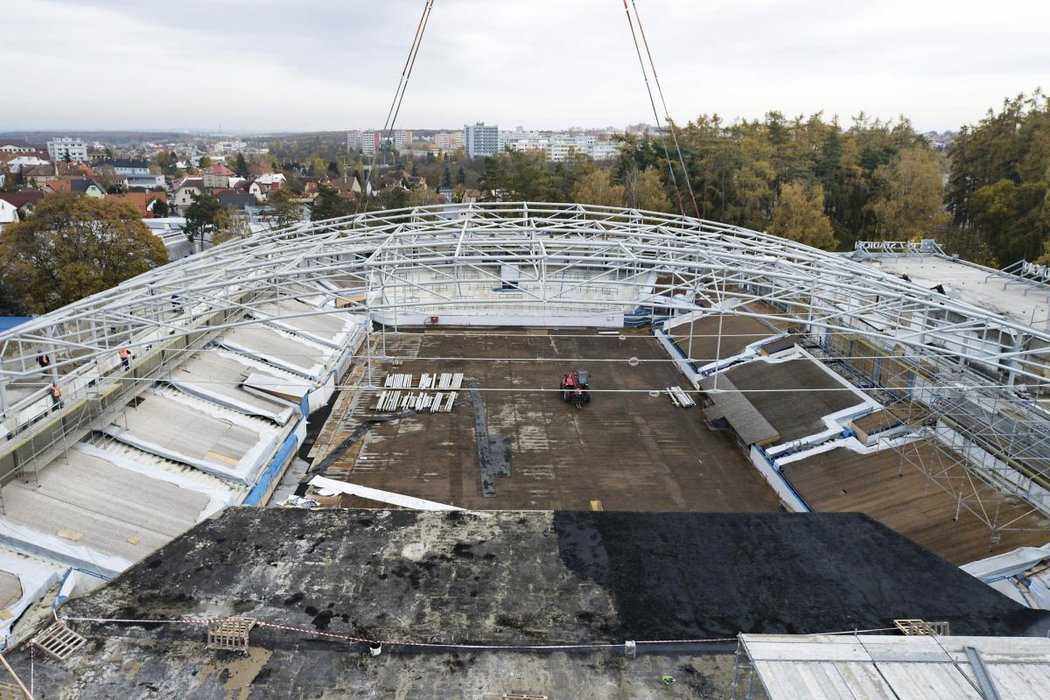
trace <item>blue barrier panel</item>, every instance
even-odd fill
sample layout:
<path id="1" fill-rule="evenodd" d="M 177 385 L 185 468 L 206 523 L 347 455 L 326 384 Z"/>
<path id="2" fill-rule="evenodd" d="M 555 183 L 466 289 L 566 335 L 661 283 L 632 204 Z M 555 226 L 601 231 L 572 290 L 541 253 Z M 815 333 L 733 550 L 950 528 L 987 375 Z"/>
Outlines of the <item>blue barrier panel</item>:
<path id="1" fill-rule="evenodd" d="M 252 506 L 259 505 L 273 483 L 281 473 L 285 464 L 298 445 L 298 438 L 294 430 L 288 437 L 271 462 L 261 475 L 259 480 L 243 501 L 242 504 Z"/>

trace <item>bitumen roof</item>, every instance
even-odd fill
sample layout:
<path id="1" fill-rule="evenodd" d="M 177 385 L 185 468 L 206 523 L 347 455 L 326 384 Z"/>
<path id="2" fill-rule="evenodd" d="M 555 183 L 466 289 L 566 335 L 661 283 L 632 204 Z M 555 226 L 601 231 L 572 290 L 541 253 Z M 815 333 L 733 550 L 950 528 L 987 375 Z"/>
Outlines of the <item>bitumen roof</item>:
<path id="1" fill-rule="evenodd" d="M 1024 608 L 894 532 L 859 514 L 751 514 L 556 512 L 425 513 L 412 511 L 263 509 L 231 507 L 155 552 L 106 586 L 68 602 L 58 613 L 90 643 L 62 666 L 38 664 L 38 685 L 49 697 L 89 685 L 115 696 L 135 696 L 147 681 L 179 686 L 177 692 L 222 697 L 207 690 L 209 665 L 226 652 L 205 652 L 202 620 L 238 616 L 252 618 L 249 688 L 259 698 L 293 684 L 297 674 L 309 674 L 312 683 L 349 688 L 369 680 L 366 640 L 383 640 L 385 652 L 398 660 L 410 696 L 449 680 L 432 668 L 436 654 L 465 678 L 476 672 L 490 684 L 499 678 L 497 658 L 514 668 L 521 650 L 458 648 L 454 645 L 608 644 L 612 647 L 580 649 L 580 656 L 541 651 L 547 669 L 538 686 L 576 675 L 599 684 L 624 674 L 622 646 L 625 641 L 720 640 L 731 650 L 736 633 L 813 633 L 889 628 L 896 617 L 950 622 L 952 633 L 978 635 L 1046 635 L 1050 614 Z M 643 653 L 660 653 L 672 669 L 705 653 L 704 642 L 639 646 Z M 17 669 L 30 662 L 25 652 L 12 655 Z M 329 666 L 333 652 L 343 650 L 344 661 Z M 144 620 L 140 624 L 97 620 Z"/>

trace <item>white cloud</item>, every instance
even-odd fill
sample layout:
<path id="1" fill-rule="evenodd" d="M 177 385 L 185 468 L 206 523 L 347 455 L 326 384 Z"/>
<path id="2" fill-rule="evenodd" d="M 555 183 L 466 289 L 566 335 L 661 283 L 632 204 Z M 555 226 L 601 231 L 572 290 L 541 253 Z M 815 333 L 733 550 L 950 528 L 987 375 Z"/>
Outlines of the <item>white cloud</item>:
<path id="1" fill-rule="evenodd" d="M 219 127 L 227 129 L 336 129 L 381 126 L 400 74 L 424 0 L 344 3 L 327 0 L 192 0 L 130 3 L 113 0 L 21 0 L 4 7 L 0 62 L 9 67 L 0 94 L 0 129 Z M 1049 3 L 1026 1 L 999 8 L 969 2 L 880 0 L 858 3 L 824 0 L 748 0 L 718 4 L 681 0 L 634 0 L 642 17 L 673 118 L 683 122 L 705 112 L 753 119 L 774 108 L 790 115 L 822 111 L 846 118 L 861 111 L 885 118 L 907 115 L 918 128 L 952 128 L 974 122 L 1005 97 L 1036 88 L 1050 74 Z M 537 127 L 622 124 L 653 119 L 621 3 L 611 0 L 437 0 L 398 122 L 405 127 L 454 127 L 473 121 Z"/>

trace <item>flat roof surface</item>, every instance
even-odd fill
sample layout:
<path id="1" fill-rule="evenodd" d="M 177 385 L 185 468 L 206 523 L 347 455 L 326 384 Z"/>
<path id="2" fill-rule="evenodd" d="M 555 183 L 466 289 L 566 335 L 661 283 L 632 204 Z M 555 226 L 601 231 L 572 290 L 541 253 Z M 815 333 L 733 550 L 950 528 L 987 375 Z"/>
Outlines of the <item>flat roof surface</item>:
<path id="1" fill-rule="evenodd" d="M 855 511 L 867 514 L 955 564 L 960 565 L 1022 546 L 1041 546 L 1050 540 L 1050 522 L 1014 500 L 1000 496 L 989 486 L 984 487 L 983 494 L 990 512 L 997 508 L 1001 522 L 1007 523 L 1020 518 L 1012 527 L 1022 529 L 1001 531 L 998 545 L 991 545 L 992 533 L 986 524 L 964 508 L 959 508 L 955 498 L 927 478 L 912 462 L 920 458 L 933 473 L 965 481 L 965 473 L 956 465 L 959 458 L 938 443 L 924 440 L 906 448 L 911 456 L 906 460 L 899 449 L 886 449 L 867 455 L 841 448 L 785 465 L 781 471 L 811 507 L 819 511 Z"/>
<path id="2" fill-rule="evenodd" d="M 1050 329 L 1050 289 L 1014 276 L 948 258 L 933 255 L 925 256 L 908 255 L 904 256 L 879 256 L 859 261 L 895 275 L 906 274 L 916 285 L 930 289 L 939 284 L 943 286 L 951 299 L 964 302 L 985 310 L 1008 316 L 1011 320 L 1045 331 Z"/>
<path id="3" fill-rule="evenodd" d="M 746 392 L 746 397 L 764 418 L 780 433 L 782 443 L 825 431 L 827 427 L 821 418 L 847 408 L 865 403 L 856 392 L 834 378 L 819 362 L 809 359 L 794 359 L 781 362 L 754 361 L 732 367 L 725 372 L 737 389 Z"/>
<path id="4" fill-rule="evenodd" d="M 983 700 L 972 661 L 965 651 L 967 647 L 974 648 L 1002 700 L 1040 697 L 1050 686 L 1050 640 L 1037 638 L 1014 638 L 947 636 L 876 636 L 872 635 L 812 636 L 744 635 L 741 640 L 754 664 L 767 700 L 794 700 L 815 695 L 830 700 L 858 700 L 902 698 L 941 698 Z"/>
<path id="5" fill-rule="evenodd" d="M 684 354 L 700 366 L 737 355 L 743 352 L 747 346 L 780 333 L 770 325 L 760 319 L 729 314 L 713 314 L 669 328 L 669 333 Z"/>
<path id="6" fill-rule="evenodd" d="M 387 372 L 412 373 L 417 387 L 421 372 L 463 372 L 464 385 L 451 413 L 427 413 L 373 426 L 326 471 L 324 476 L 451 505 L 479 509 L 558 509 L 748 511 L 776 510 L 778 499 L 729 436 L 705 428 L 701 410 L 676 408 L 662 390 L 669 385 L 686 385 L 665 350 L 648 334 L 600 335 L 596 333 L 535 331 L 530 333 L 387 333 L 385 354 L 404 360 L 398 367 L 385 363 L 373 368 L 373 381 L 381 384 Z M 510 477 L 495 477 L 495 497 L 483 497 L 474 404 L 467 386 L 472 379 L 478 382 L 488 435 L 509 439 Z M 341 427 L 329 437 L 329 447 L 340 444 L 376 414 L 374 393 L 359 397 L 350 416 L 334 411 L 329 421 Z M 581 411 L 562 401 L 557 389 L 563 373 L 578 367 L 589 370 L 592 399 Z M 343 505 L 376 505 L 345 499 Z"/>
<path id="7" fill-rule="evenodd" d="M 1050 613 L 1028 610 L 865 515 L 836 513 L 784 514 L 565 512 L 433 512 L 338 509 L 306 510 L 229 507 L 153 554 L 105 588 L 72 602 L 69 614 L 109 615 L 123 609 L 131 616 L 178 617 L 252 601 L 253 616 L 265 620 L 385 639 L 534 643 L 723 638 L 742 631 L 814 633 L 880 627 L 902 617 L 949 621 L 957 634 L 1021 634 L 1050 627 Z"/>
<path id="8" fill-rule="evenodd" d="M 201 625 L 69 623 L 92 641 L 65 664 L 37 664 L 37 688 L 57 697 L 81 688 L 112 697 L 139 696 L 147 683 L 196 697 L 222 697 L 224 676 L 207 670 L 238 657 L 250 697 L 271 697 L 288 686 L 351 688 L 374 682 L 382 688 L 399 687 L 404 697 L 460 697 L 468 690 L 480 697 L 493 690 L 545 693 L 553 697 L 595 697 L 594 688 L 610 688 L 612 697 L 650 697 L 656 692 L 686 692 L 685 697 L 705 696 L 687 683 L 703 679 L 682 669 L 705 648 L 702 643 L 659 647 L 661 656 L 642 654 L 642 668 L 623 658 L 622 641 L 726 639 L 731 649 L 736 633 L 812 633 L 886 627 L 899 616 L 949 621 L 957 634 L 1045 634 L 1050 614 L 1024 608 L 867 517 L 855 514 L 744 514 L 567 512 L 423 513 L 406 511 L 263 509 L 233 507 L 194 528 L 102 588 L 70 601 L 61 611 L 64 616 L 152 620 L 247 615 L 265 624 L 251 631 L 249 657 L 205 651 Z M 611 643 L 607 656 L 413 647 L 411 642 L 497 644 Z M 362 643 L 345 637 L 385 640 L 383 655 L 373 666 Z M 669 691 L 658 686 L 660 673 L 671 673 L 679 682 Z M 528 655 L 539 660 L 537 674 L 521 676 Z M 28 652 L 11 655 L 16 669 L 27 670 Z M 434 667 L 434 656 L 450 664 L 444 673 Z M 638 694 L 615 688 L 621 679 Z M 334 652 L 346 658 L 332 664 Z"/>

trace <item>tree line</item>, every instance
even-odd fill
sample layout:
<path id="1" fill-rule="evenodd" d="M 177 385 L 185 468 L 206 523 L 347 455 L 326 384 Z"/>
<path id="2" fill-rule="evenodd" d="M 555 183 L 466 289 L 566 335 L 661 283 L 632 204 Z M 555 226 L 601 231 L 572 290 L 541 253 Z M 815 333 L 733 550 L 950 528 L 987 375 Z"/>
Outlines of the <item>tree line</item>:
<path id="1" fill-rule="evenodd" d="M 1022 259 L 1050 262 L 1050 104 L 1039 91 L 1005 100 L 1000 110 L 990 110 L 978 124 L 963 127 L 945 153 L 937 150 L 903 117 L 888 122 L 859 115 L 847 126 L 818 114 L 788 118 L 776 111 L 760 119 L 727 123 L 717 115 L 705 115 L 674 130 L 640 137 L 624 137 L 618 160 L 601 166 L 581 157 L 562 163 L 545 162 L 541 153 L 502 153 L 488 159 L 479 183 L 485 198 L 566 201 L 679 212 L 771 233 L 830 250 L 849 250 L 856 241 L 938 239 L 948 252 L 990 266 L 1006 266 Z"/>

